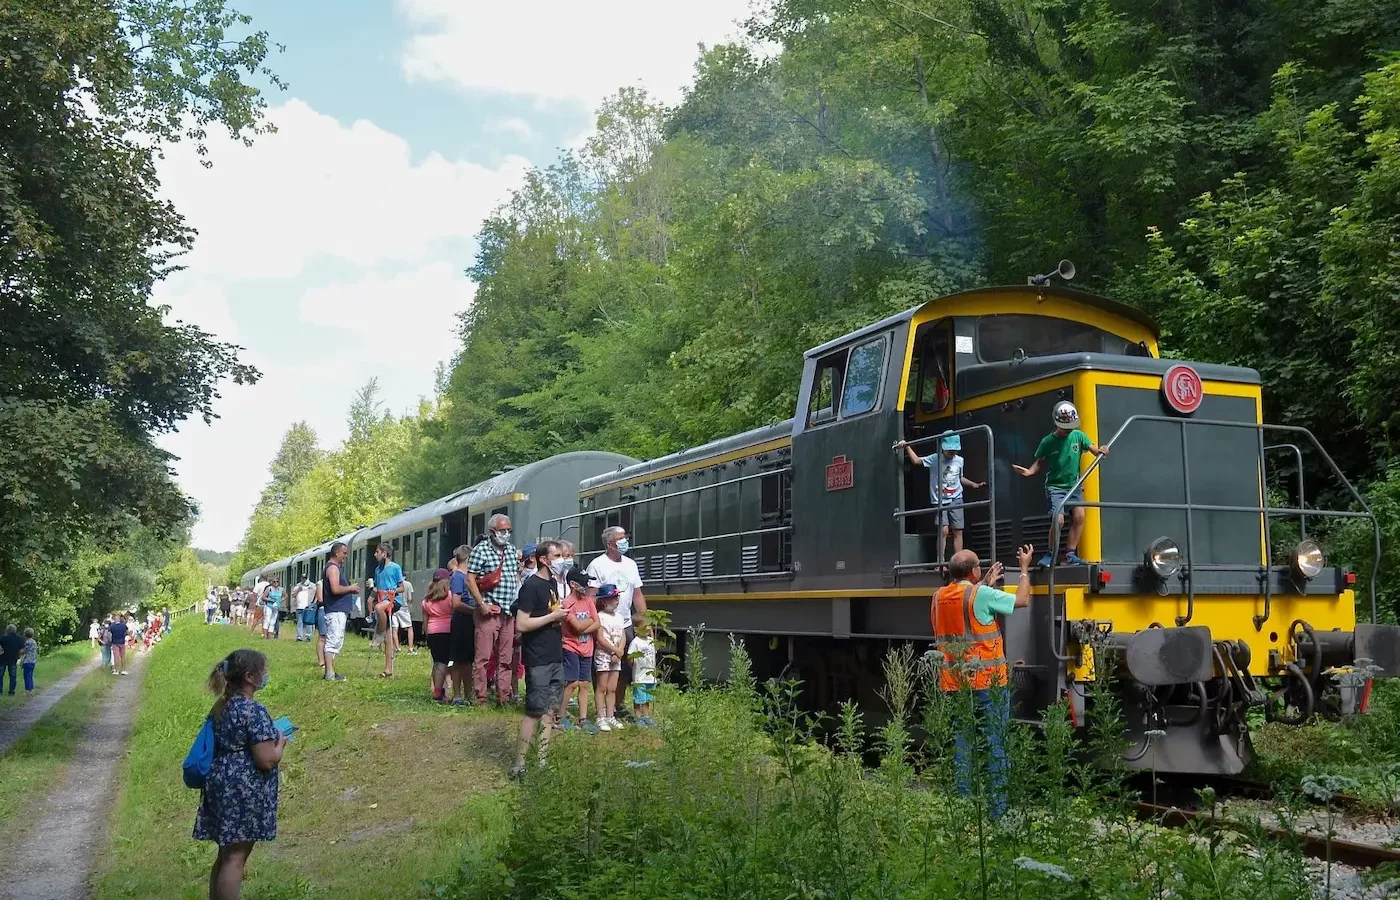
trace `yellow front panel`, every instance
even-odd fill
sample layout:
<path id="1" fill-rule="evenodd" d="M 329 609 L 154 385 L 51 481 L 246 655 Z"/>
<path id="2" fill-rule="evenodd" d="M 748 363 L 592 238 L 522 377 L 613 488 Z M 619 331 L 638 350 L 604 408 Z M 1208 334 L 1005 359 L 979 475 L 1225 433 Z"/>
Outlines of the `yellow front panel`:
<path id="1" fill-rule="evenodd" d="M 1252 617 L 1263 613 L 1264 599 L 1262 595 L 1233 595 L 1199 594 L 1195 597 L 1194 613 L 1189 625 L 1209 627 L 1213 640 L 1240 640 L 1249 645 L 1252 655 L 1250 670 L 1255 676 L 1268 674 L 1270 650 L 1281 651 L 1284 661 L 1293 661 L 1293 654 L 1286 644 L 1288 626 L 1296 619 L 1302 619 L 1320 631 L 1338 629 L 1350 633 L 1355 627 L 1355 599 L 1352 590 L 1338 595 L 1275 594 L 1272 598 L 1270 617 L 1260 632 L 1255 629 Z M 1067 613 L 1070 620 L 1089 620 L 1112 623 L 1116 632 L 1138 632 L 1156 623 L 1168 627 L 1175 626 L 1177 616 L 1187 614 L 1186 596 L 1132 595 L 1113 595 L 1073 591 L 1066 594 Z M 1091 676 L 1088 671 L 1076 670 L 1075 674 L 1080 680 Z"/>

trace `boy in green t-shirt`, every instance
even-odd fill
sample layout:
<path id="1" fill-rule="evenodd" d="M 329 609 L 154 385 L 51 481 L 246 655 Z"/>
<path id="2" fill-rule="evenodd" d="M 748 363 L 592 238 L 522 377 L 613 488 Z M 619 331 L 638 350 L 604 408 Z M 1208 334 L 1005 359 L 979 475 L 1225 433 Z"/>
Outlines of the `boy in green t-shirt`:
<path id="1" fill-rule="evenodd" d="M 1045 483 L 1049 509 L 1052 514 L 1062 502 L 1071 509 L 1071 523 L 1067 540 L 1064 561 L 1068 565 L 1088 565 L 1076 554 L 1085 519 L 1082 488 L 1069 493 L 1079 479 L 1081 458 L 1085 452 L 1100 456 L 1108 454 L 1108 448 L 1095 446 L 1086 434 L 1078 429 L 1080 421 L 1076 407 L 1070 401 L 1061 401 L 1055 406 L 1052 414 L 1055 430 L 1043 438 L 1037 448 L 1035 462 L 1029 467 L 1014 465 L 1013 469 L 1022 476 L 1032 477 L 1043 469 L 1046 473 Z M 1039 562 L 1042 567 L 1054 565 L 1054 546 Z M 1057 517 L 1059 528 L 1064 529 L 1063 512 Z"/>

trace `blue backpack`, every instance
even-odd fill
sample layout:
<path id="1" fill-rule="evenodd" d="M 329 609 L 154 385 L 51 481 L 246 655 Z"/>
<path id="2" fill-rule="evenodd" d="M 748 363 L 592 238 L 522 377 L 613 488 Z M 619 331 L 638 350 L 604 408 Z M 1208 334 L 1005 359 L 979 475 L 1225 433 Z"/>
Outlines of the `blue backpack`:
<path id="1" fill-rule="evenodd" d="M 195 789 L 202 789 L 212 765 L 215 751 L 215 740 L 214 723 L 212 717 L 206 717 L 183 763 L 183 778 L 186 786 Z"/>

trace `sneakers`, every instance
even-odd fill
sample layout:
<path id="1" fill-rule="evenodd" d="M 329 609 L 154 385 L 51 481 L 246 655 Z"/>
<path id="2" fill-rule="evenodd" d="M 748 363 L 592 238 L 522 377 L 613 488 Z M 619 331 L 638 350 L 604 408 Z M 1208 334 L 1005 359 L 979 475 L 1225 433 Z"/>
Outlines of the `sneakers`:
<path id="1" fill-rule="evenodd" d="M 1047 553 L 1038 561 L 1038 565 L 1043 568 L 1048 568 L 1052 566 L 1053 562 L 1052 556 Z"/>
<path id="2" fill-rule="evenodd" d="M 610 721 L 607 717 L 600 717 L 597 719 L 596 730 L 603 732 L 609 732 L 613 730 Z"/>
<path id="3" fill-rule="evenodd" d="M 1090 565 L 1087 561 L 1078 556 L 1076 552 L 1072 551 L 1066 551 L 1064 561 L 1066 565 L 1075 566 L 1086 566 Z"/>
<path id="4" fill-rule="evenodd" d="M 569 718 L 563 718 L 556 721 L 555 726 L 558 730 L 565 731 L 572 731 L 579 727 Z"/>
<path id="5" fill-rule="evenodd" d="M 418 655 L 418 651 L 416 647 L 408 649 L 409 655 Z"/>
<path id="6" fill-rule="evenodd" d="M 527 771 L 525 766 L 513 766 L 510 770 L 509 775 L 510 779 L 516 781 L 523 781 Z"/>
<path id="7" fill-rule="evenodd" d="M 322 680 L 334 682 L 342 682 L 346 681 L 346 676 L 339 674 L 332 675 L 324 675 Z"/>
<path id="8" fill-rule="evenodd" d="M 609 723 L 613 730 L 624 730 L 624 724 L 615 716 L 609 718 Z"/>
<path id="9" fill-rule="evenodd" d="M 120 675 L 125 676 L 129 675 L 129 671 L 125 670 L 120 671 Z"/>
<path id="10" fill-rule="evenodd" d="M 581 719 L 577 726 L 590 735 L 596 735 L 601 731 L 600 726 L 587 719 Z"/>
<path id="11" fill-rule="evenodd" d="M 641 727 L 648 728 L 655 727 L 656 723 L 648 716 L 644 716 L 636 719 L 636 724 Z"/>

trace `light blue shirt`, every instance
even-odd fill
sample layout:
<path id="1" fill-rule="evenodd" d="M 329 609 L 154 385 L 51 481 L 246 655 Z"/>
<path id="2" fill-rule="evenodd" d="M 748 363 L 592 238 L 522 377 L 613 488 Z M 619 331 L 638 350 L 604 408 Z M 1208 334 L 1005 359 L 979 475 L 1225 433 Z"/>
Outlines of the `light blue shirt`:
<path id="1" fill-rule="evenodd" d="M 1016 595 L 987 585 L 978 585 L 973 604 L 974 615 L 982 625 L 993 625 L 996 615 L 1009 615 L 1015 610 Z M 965 585 L 971 583 L 964 580 L 957 583 Z"/>
<path id="2" fill-rule="evenodd" d="M 377 568 L 374 573 L 373 578 L 376 589 L 382 591 L 395 591 L 403 580 L 403 570 L 395 561 L 389 561 L 381 568 Z"/>

